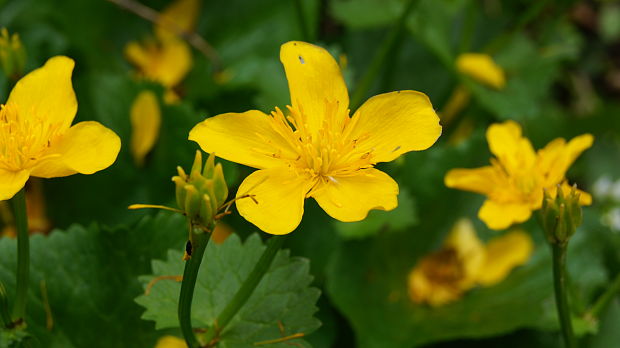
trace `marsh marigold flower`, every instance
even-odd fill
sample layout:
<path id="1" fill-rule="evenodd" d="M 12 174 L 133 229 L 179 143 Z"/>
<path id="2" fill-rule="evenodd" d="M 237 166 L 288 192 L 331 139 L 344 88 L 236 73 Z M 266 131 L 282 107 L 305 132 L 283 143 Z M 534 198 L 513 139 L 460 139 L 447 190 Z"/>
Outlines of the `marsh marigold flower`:
<path id="1" fill-rule="evenodd" d="M 0 109 L 0 200 L 10 199 L 23 187 L 30 176 L 46 178 L 68 176 L 76 173 L 91 174 L 106 168 L 114 162 L 120 149 L 120 139 L 114 132 L 94 121 L 86 121 L 71 125 L 77 111 L 77 102 L 71 80 L 74 60 L 63 56 L 57 56 L 48 60 L 44 66 L 33 71 L 18 81 L 10 94 L 7 103 Z"/>
<path id="2" fill-rule="evenodd" d="M 348 93 L 338 64 L 324 48 L 302 42 L 288 42 L 281 47 L 280 58 L 284 66 L 289 85 L 291 104 L 284 111 L 277 108 L 269 115 L 256 110 L 239 113 L 226 113 L 205 120 L 192 129 L 189 138 L 199 143 L 202 149 L 225 159 L 259 169 L 247 177 L 238 189 L 237 197 L 250 194 L 254 199 L 240 199 L 235 203 L 241 215 L 264 231 L 274 234 L 285 234 L 294 230 L 300 222 L 303 214 L 305 197 L 313 197 L 330 216 L 341 221 L 358 221 L 364 219 L 370 209 L 391 210 L 397 206 L 398 185 L 390 176 L 374 168 L 375 163 L 392 161 L 406 152 L 425 149 L 431 146 L 441 134 L 439 120 L 427 96 L 417 91 L 402 91 L 383 94 L 370 98 L 350 118 Z"/>
<path id="3" fill-rule="evenodd" d="M 446 186 L 479 193 L 486 195 L 487 199 L 479 210 L 478 217 L 492 229 L 504 229 L 515 223 L 523 222 L 529 219 L 533 211 L 541 208 L 543 197 L 543 190 L 547 190 L 552 197 L 556 196 L 558 184 L 566 194 L 571 189 L 565 178 L 566 172 L 579 155 L 593 144 L 593 136 L 589 134 L 580 135 L 567 142 L 562 137 L 554 140 L 536 152 L 528 139 L 522 136 L 521 128 L 515 121 L 507 121 L 500 124 L 493 124 L 488 129 L 486 135 L 490 150 L 496 157 L 491 159 L 491 165 L 473 169 L 454 169 L 448 172 L 444 179 Z M 579 190 L 580 196 L 580 204 L 588 206 L 591 202 L 591 196 Z"/>
<path id="4" fill-rule="evenodd" d="M 437 306 L 452 302 L 462 297 L 465 292 L 477 286 L 492 286 L 504 280 L 514 268 L 525 263 L 530 258 L 533 248 L 533 243 L 528 234 L 519 230 L 512 231 L 500 237 L 493 238 L 486 246 L 478 237 L 471 222 L 466 219 L 461 219 L 455 225 L 440 250 L 423 257 L 408 275 L 408 293 L 412 301 Z"/>
<path id="5" fill-rule="evenodd" d="M 483 84 L 496 89 L 503 89 L 506 83 L 504 70 L 500 66 L 496 64 L 492 57 L 486 54 L 480 53 L 465 53 L 458 56 L 456 63 L 457 70 L 464 75 L 468 76 Z"/>
<path id="6" fill-rule="evenodd" d="M 192 64 L 191 48 L 170 28 L 175 28 L 181 31 L 191 30 L 195 23 L 200 4 L 200 0 L 177 0 L 162 12 L 154 28 L 155 36 L 142 42 L 131 41 L 125 48 L 125 55 L 130 62 L 136 66 L 141 76 L 147 79 L 157 82 L 166 87 L 165 101 L 169 103 L 179 99 L 173 90 L 184 78 L 191 68 Z"/>

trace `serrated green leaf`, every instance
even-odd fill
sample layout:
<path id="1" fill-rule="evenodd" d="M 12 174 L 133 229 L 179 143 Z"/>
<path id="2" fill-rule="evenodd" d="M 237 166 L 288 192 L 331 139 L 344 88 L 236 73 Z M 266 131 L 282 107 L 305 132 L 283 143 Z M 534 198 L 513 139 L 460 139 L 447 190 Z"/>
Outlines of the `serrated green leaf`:
<path id="1" fill-rule="evenodd" d="M 309 272 L 309 260 L 301 258 L 291 258 L 288 251 L 279 251 L 268 271 L 244 306 L 223 331 L 219 343 L 221 347 L 253 347 L 255 343 L 276 339 L 299 333 L 307 335 L 319 327 L 321 323 L 312 316 L 317 310 L 316 303 L 321 291 L 309 286 L 313 279 Z M 192 322 L 195 327 L 209 327 L 234 295 L 248 275 L 265 248 L 258 235 L 253 233 L 243 244 L 237 235 L 231 235 L 221 246 L 211 242 L 207 248 L 199 274 L 192 306 Z M 142 318 L 155 321 L 157 328 L 178 328 L 177 311 L 181 283 L 174 281 L 160 280 L 152 286 L 150 293 L 137 298 L 135 301 L 147 309 Z M 157 276 L 182 275 L 184 264 L 181 251 L 170 250 L 166 261 L 153 261 L 153 275 L 140 277 L 145 286 Z M 303 339 L 294 339 L 284 343 L 269 345 L 273 347 L 287 347 L 291 344 L 309 345 Z"/>
<path id="2" fill-rule="evenodd" d="M 55 230 L 48 236 L 36 235 L 31 238 L 31 282 L 29 295 L 27 325 L 28 329 L 39 342 L 41 347 L 51 348 L 112 347 L 153 347 L 157 334 L 152 325 L 140 319 L 141 310 L 132 300 L 143 291 L 136 277 L 148 271 L 151 259 L 162 257 L 170 247 L 182 248 L 186 235 L 185 219 L 181 216 L 162 213 L 153 218 L 145 218 L 132 228 L 104 229 L 94 226 L 87 228 L 75 224 L 66 231 Z M 10 298 L 14 298 L 16 258 L 16 240 L 4 238 L 0 240 L 0 279 L 6 285 Z M 42 298 L 42 285 L 46 289 L 54 325 L 50 332 L 46 327 L 46 314 Z"/>

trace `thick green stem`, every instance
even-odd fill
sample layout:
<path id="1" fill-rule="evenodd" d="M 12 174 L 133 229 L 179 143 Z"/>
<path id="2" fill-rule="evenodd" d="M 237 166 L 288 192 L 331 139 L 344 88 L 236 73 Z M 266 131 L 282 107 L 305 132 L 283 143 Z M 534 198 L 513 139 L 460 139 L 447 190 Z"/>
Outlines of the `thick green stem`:
<path id="1" fill-rule="evenodd" d="M 195 286 L 202 259 L 209 241 L 210 234 L 205 233 L 201 230 L 192 234 L 191 257 L 186 261 L 180 293 L 178 311 L 178 316 L 181 330 L 184 337 L 189 348 L 198 348 L 201 346 L 194 333 L 191 322 L 191 309 Z"/>
<path id="2" fill-rule="evenodd" d="M 409 0 L 398 21 L 390 31 L 375 55 L 368 69 L 361 79 L 350 100 L 350 106 L 351 110 L 357 109 L 368 92 L 380 71 L 385 65 L 385 61 L 396 42 L 406 22 L 407 18 L 417 1 L 415 0 Z"/>
<path id="3" fill-rule="evenodd" d="M 29 286 L 29 265 L 30 261 L 29 248 L 29 241 L 28 226 L 25 195 L 25 189 L 22 188 L 11 200 L 17 232 L 17 254 L 16 295 L 13 307 L 13 317 L 14 321 L 24 320 L 25 316 L 28 288 Z"/>
<path id="4" fill-rule="evenodd" d="M 567 293 L 566 260 L 567 244 L 552 244 L 553 264 L 554 285 L 555 291 L 556 304 L 562 332 L 566 348 L 573 348 L 577 347 L 576 340 L 574 335 L 572 326 L 570 308 L 568 304 Z"/>
<path id="5" fill-rule="evenodd" d="M 306 41 L 307 42 L 312 40 L 306 19 L 305 14 L 303 7 L 302 0 L 294 0 L 298 22 L 301 34 L 301 37 L 302 41 Z"/>
<path id="6" fill-rule="evenodd" d="M 618 274 L 610 285 L 607 289 L 597 300 L 591 308 L 588 313 L 590 317 L 594 318 L 598 318 L 600 314 L 608 305 L 620 292 L 620 274 Z"/>
<path id="7" fill-rule="evenodd" d="M 253 269 L 232 299 L 218 316 L 215 322 L 214 327 L 205 334 L 204 339 L 210 347 L 212 342 L 216 342 L 220 333 L 234 317 L 247 301 L 252 294 L 262 278 L 269 268 L 277 252 L 281 247 L 286 236 L 274 236 L 269 239 L 267 246 L 260 258 Z"/>

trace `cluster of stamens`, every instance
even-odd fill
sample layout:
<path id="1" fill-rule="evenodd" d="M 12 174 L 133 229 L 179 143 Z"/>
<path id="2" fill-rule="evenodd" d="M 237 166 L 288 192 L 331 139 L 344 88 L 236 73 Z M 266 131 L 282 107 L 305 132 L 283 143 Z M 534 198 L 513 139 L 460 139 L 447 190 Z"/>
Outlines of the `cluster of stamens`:
<path id="1" fill-rule="evenodd" d="M 54 156 L 47 152 L 61 131 L 59 124 L 50 123 L 41 117 L 25 117 L 15 105 L 2 105 L 0 111 L 0 169 L 11 171 L 17 171 L 30 168 L 35 165 L 38 161 Z"/>

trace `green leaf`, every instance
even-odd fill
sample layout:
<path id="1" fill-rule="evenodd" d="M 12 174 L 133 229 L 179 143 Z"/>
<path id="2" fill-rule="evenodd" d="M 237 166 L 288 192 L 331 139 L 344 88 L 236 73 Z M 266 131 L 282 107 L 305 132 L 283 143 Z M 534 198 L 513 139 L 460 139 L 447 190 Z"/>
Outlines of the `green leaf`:
<path id="1" fill-rule="evenodd" d="M 313 277 L 309 274 L 309 260 L 301 258 L 291 258 L 288 251 L 279 251 L 270 268 L 261 281 L 248 301 L 222 333 L 220 343 L 224 347 L 254 347 L 255 343 L 276 339 L 299 333 L 307 335 L 319 327 L 321 323 L 312 316 L 317 310 L 315 305 L 320 293 L 318 289 L 309 287 Z M 243 244 L 237 235 L 233 234 L 221 245 L 209 243 L 199 274 L 193 301 L 192 320 L 194 327 L 211 327 L 218 315 L 232 298 L 250 272 L 265 248 L 258 235 L 253 233 Z M 169 280 L 160 280 L 153 285 L 149 294 L 138 297 L 135 301 L 145 307 L 144 319 L 155 321 L 157 329 L 178 327 L 177 313 L 178 299 L 181 283 Z M 180 250 L 170 250 L 166 261 L 153 261 L 153 275 L 140 278 L 145 286 L 157 276 L 182 275 L 184 264 Z M 269 346 L 287 347 L 291 344 L 309 345 L 304 340 L 296 339 Z"/>
<path id="2" fill-rule="evenodd" d="M 456 302 L 435 308 L 414 304 L 407 295 L 407 277 L 417 260 L 431 250 L 419 250 L 416 238 L 422 238 L 424 232 L 417 231 L 411 238 L 406 234 L 387 234 L 374 239 L 345 243 L 334 258 L 328 273 L 327 288 L 330 298 L 351 322 L 360 347 L 399 347 L 414 346 L 453 339 L 488 337 L 507 333 L 520 328 L 536 328 L 546 330 L 557 330 L 558 326 L 553 291 L 550 252 L 544 242 L 538 243 L 533 257 L 526 265 L 515 270 L 502 282 L 492 287 L 475 289 Z M 571 243 L 568 258 L 571 282 L 579 289 L 600 285 L 606 280 L 599 245 L 585 234 L 577 234 Z"/>
<path id="3" fill-rule="evenodd" d="M 126 228 L 107 229 L 94 226 L 87 228 L 75 224 L 65 231 L 55 230 L 49 236 L 35 235 L 31 238 L 31 281 L 28 306 L 28 330 L 39 341 L 41 347 L 63 348 L 84 347 L 152 347 L 158 335 L 151 324 L 140 320 L 141 308 L 132 300 L 143 291 L 136 277 L 149 271 L 151 259 L 163 257 L 170 247 L 182 248 L 186 235 L 185 219 L 181 216 L 162 213 L 153 218 L 145 218 L 130 229 Z M 14 298 L 15 280 L 16 244 L 14 239 L 0 239 L 0 280 L 6 285 L 10 299 Z M 46 315 L 42 293 L 42 286 L 46 289 L 53 322 L 51 331 L 46 328 Z"/>
<path id="4" fill-rule="evenodd" d="M 418 219 L 414 200 L 411 197 L 406 191 L 399 193 L 399 203 L 398 207 L 389 212 L 377 210 L 370 211 L 367 218 L 361 221 L 344 223 L 334 220 L 337 232 L 345 239 L 359 239 L 374 235 L 384 230 L 401 230 L 417 223 Z"/>

